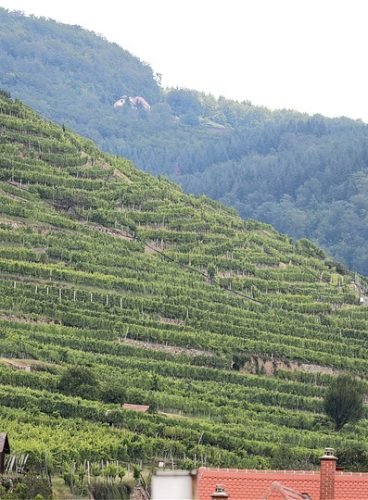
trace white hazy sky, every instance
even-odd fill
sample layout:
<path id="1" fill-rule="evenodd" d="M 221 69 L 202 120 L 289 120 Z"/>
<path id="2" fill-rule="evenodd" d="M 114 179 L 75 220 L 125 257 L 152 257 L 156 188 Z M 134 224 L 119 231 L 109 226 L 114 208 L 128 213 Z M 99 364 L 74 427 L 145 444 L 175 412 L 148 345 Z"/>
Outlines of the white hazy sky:
<path id="1" fill-rule="evenodd" d="M 368 121 L 368 84 L 367 45 L 368 0 L 102 0 L 0 0 L 0 6 L 13 10 L 48 17 L 70 24 L 77 24 L 101 34 L 150 64 L 154 71 L 163 75 L 162 85 L 185 87 L 240 100 L 246 100 L 272 108 L 288 108 L 331 116 L 343 115 Z"/>

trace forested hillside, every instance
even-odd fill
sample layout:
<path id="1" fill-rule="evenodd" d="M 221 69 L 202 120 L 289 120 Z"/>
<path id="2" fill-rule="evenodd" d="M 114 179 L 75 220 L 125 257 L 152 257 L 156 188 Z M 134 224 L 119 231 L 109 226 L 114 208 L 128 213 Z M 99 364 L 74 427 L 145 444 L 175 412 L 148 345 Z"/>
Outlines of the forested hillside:
<path id="1" fill-rule="evenodd" d="M 2 93 L 0 97 L 0 408 L 2 431 L 8 431 L 14 453 L 28 453 L 32 464 L 47 462 L 50 471 L 56 465 L 115 459 L 153 464 L 159 459 L 174 460 L 179 466 L 192 467 L 201 464 L 237 467 L 293 467 L 313 465 L 325 445 L 341 449 L 364 448 L 368 435 L 368 419 L 337 433 L 323 412 L 322 398 L 333 376 L 341 370 L 365 378 L 368 366 L 368 308 L 360 304 L 367 290 L 367 282 L 326 258 L 323 252 L 307 240 L 295 242 L 263 223 L 242 220 L 234 211 L 206 198 L 187 195 L 170 182 L 136 170 L 129 161 L 102 153 L 90 142 L 57 125 L 40 119 L 28 108 Z M 151 405 L 152 414 L 142 414 L 120 408 L 122 402 Z"/>
<path id="2" fill-rule="evenodd" d="M 270 111 L 247 102 L 239 103 L 182 89 L 163 90 L 159 84 L 159 75 L 155 75 L 150 67 L 117 46 L 92 33 L 78 27 L 64 25 L 50 20 L 27 17 L 0 9 L 0 53 L 2 65 L 0 85 L 38 110 L 44 116 L 67 126 L 90 138 L 106 151 L 124 156 L 134 161 L 136 165 L 155 174 L 165 174 L 181 184 L 186 191 L 196 194 L 204 193 L 236 208 L 243 218 L 255 218 L 271 223 L 280 230 L 296 238 L 307 237 L 317 242 L 334 257 L 345 262 L 350 268 L 368 275 L 368 256 L 364 250 L 368 244 L 368 132 L 366 124 L 344 118 L 328 119 L 320 115 L 310 116 L 292 111 Z M 149 111 L 128 103 L 119 109 L 113 105 L 122 95 L 143 97 L 151 107 Z"/>

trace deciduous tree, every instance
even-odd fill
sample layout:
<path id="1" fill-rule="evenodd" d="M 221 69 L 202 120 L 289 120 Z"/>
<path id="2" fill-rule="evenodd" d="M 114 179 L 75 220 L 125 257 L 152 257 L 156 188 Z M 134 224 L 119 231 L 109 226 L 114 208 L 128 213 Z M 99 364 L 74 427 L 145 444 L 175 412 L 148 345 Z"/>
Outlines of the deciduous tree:
<path id="1" fill-rule="evenodd" d="M 348 376 L 343 375 L 336 378 L 329 387 L 324 400 L 324 406 L 326 414 L 335 422 L 335 431 L 340 431 L 346 423 L 359 421 L 363 414 L 363 390 L 360 383 Z"/>

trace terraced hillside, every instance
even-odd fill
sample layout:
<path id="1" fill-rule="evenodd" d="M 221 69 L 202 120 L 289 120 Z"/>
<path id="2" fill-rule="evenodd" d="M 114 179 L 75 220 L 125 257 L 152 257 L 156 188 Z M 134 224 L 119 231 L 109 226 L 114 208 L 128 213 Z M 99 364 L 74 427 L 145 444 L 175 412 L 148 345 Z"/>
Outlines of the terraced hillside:
<path id="1" fill-rule="evenodd" d="M 47 459 L 48 463 L 109 459 L 154 461 L 163 458 L 188 467 L 200 464 L 247 467 L 279 466 L 285 458 L 282 445 L 287 445 L 289 466 L 313 462 L 323 446 L 354 446 L 368 438 L 367 419 L 336 434 L 322 412 L 322 398 L 333 371 L 345 370 L 364 377 L 368 366 L 368 308 L 358 304 L 367 284 L 341 269 L 308 241 L 295 242 L 264 224 L 240 219 L 234 212 L 206 198 L 185 195 L 172 182 L 137 171 L 127 160 L 103 154 L 91 143 L 62 128 L 40 119 L 19 101 L 14 102 L 3 93 L 0 98 L 0 412 L 2 431 L 8 431 L 14 451 L 29 453 L 34 463 Z M 70 394 L 60 382 L 74 364 L 94 375 L 97 387 L 82 392 L 83 398 Z M 153 412 L 145 414 L 122 409 L 118 401 L 107 402 L 108 389 L 124 390 L 124 402 L 151 405 Z"/>

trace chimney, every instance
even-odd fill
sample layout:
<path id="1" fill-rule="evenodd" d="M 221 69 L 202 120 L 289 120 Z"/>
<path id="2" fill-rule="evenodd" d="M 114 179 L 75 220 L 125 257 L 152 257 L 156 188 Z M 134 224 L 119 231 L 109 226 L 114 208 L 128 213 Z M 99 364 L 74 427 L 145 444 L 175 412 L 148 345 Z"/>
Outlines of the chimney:
<path id="1" fill-rule="evenodd" d="M 216 485 L 215 491 L 214 492 L 211 496 L 212 500 L 216 500 L 218 499 L 222 500 L 226 500 L 229 498 L 227 494 L 223 485 Z"/>
<path id="2" fill-rule="evenodd" d="M 324 455 L 320 459 L 320 500 L 335 500 L 335 480 L 336 462 L 337 458 L 334 456 L 334 452 L 333 448 L 326 448 Z"/>

